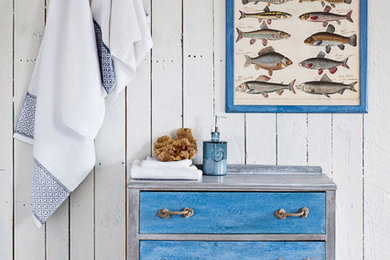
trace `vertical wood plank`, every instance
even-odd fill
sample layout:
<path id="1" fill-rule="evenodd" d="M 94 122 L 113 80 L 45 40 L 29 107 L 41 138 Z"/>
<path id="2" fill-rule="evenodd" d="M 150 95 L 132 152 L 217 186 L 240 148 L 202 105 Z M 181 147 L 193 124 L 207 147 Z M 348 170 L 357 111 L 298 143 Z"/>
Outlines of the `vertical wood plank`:
<path id="1" fill-rule="evenodd" d="M 307 114 L 277 114 L 278 147 L 278 164 L 283 165 L 307 165 Z"/>
<path id="2" fill-rule="evenodd" d="M 202 163 L 203 151 L 203 140 L 210 140 L 210 129 L 213 123 L 213 27 L 209 25 L 213 24 L 213 2 L 208 0 L 201 0 L 197 1 L 189 0 L 184 0 L 183 3 L 183 88 L 184 127 L 192 128 L 194 135 L 197 140 L 198 154 L 194 160 L 195 163 Z"/>
<path id="3" fill-rule="evenodd" d="M 0 259 L 13 259 L 13 184 L 13 141 L 12 137 L 13 127 L 13 57 L 13 0 L 8 0 L 0 2 L 0 18 L 1 16 L 0 29 L 1 34 L 0 41 L 0 46 L 3 46 L 0 50 L 0 122 L 2 122 L 0 125 L 0 213 Z"/>
<path id="4" fill-rule="evenodd" d="M 165 0 L 163 1 L 152 1 L 152 10 L 153 14 L 152 21 L 152 32 L 154 43 L 152 61 L 152 136 L 153 142 L 162 135 L 175 134 L 176 130 L 182 126 L 182 32 L 182 2 L 179 0 Z"/>
<path id="5" fill-rule="evenodd" d="M 46 224 L 46 259 L 51 260 L 65 260 L 69 259 L 69 204 L 69 199 L 62 204 L 62 205 L 48 221 Z M 51 0 L 45 0 L 45 18 L 47 17 L 48 7 Z"/>
<path id="6" fill-rule="evenodd" d="M 18 260 L 26 259 L 37 260 L 45 259 L 46 255 L 45 248 L 45 226 L 38 229 L 33 221 L 30 198 L 32 171 L 32 146 L 16 140 L 14 142 L 14 166 L 15 212 L 15 240 L 14 249 L 15 253 L 14 258 Z M 45 4 L 44 0 L 35 1 L 23 0 L 14 0 L 15 9 L 14 66 L 14 93 L 15 107 L 14 122 L 16 122 L 17 118 L 28 88 L 43 34 L 44 28 L 44 16 Z"/>
<path id="7" fill-rule="evenodd" d="M 357 114 L 344 115 L 339 114 L 333 116 L 333 163 L 334 177 L 333 179 L 338 186 L 336 201 L 336 241 L 338 241 L 336 247 L 336 259 L 362 259 L 362 203 L 362 116 Z"/>
<path id="8" fill-rule="evenodd" d="M 128 234 L 128 230 L 136 230 L 138 228 L 130 218 L 138 213 L 137 206 L 138 201 L 132 201 L 133 195 L 130 191 L 129 200 L 127 200 L 128 195 L 126 181 L 130 176 L 129 172 L 131 164 L 135 159 L 140 159 L 145 157 L 151 155 L 151 135 L 152 131 L 151 118 L 151 63 L 152 51 L 144 58 L 144 62 L 137 68 L 137 75 L 134 81 L 127 86 L 126 95 L 126 138 L 127 144 L 126 148 L 127 152 L 127 164 L 128 168 L 125 183 L 124 181 L 125 197 L 126 227 L 126 237 L 128 238 L 125 245 L 126 249 L 126 259 L 135 259 L 138 251 L 138 245 L 133 242 L 129 236 L 133 236 L 134 232 L 132 234 Z M 150 29 L 152 25 L 152 19 L 151 0 L 143 0 L 144 8 L 149 15 Z M 130 228 L 129 223 L 133 223 L 131 227 Z"/>
<path id="9" fill-rule="evenodd" d="M 137 68 L 137 75 L 134 81 L 130 83 L 127 89 L 127 128 L 127 161 L 131 164 L 136 159 L 140 159 L 150 155 L 151 147 L 151 84 L 151 55 L 150 53 L 144 58 L 144 62 Z M 151 19 L 151 0 L 143 0 L 144 7 L 148 14 Z"/>
<path id="10" fill-rule="evenodd" d="M 308 144 L 308 164 L 312 166 L 321 166 L 323 173 L 328 175 L 328 176 L 332 177 L 332 115 L 328 114 L 309 114 L 308 117 L 307 140 Z"/>
<path id="11" fill-rule="evenodd" d="M 243 114 L 229 114 L 225 113 L 225 61 L 226 63 L 225 54 L 225 5 L 225 1 L 218 0 L 214 0 L 214 25 L 213 23 L 214 31 L 214 101 L 215 99 L 214 108 L 215 106 L 214 114 L 221 116 L 226 116 L 226 119 L 220 120 L 221 139 L 228 142 L 228 163 L 232 164 L 235 163 L 245 163 L 245 131 L 244 133 L 245 122 Z"/>
<path id="12" fill-rule="evenodd" d="M 70 259 L 75 260 L 93 260 L 95 254 L 94 249 L 95 245 L 94 240 L 95 239 L 94 232 L 95 225 L 94 216 L 94 180 L 95 174 L 93 170 L 71 195 L 69 199 L 70 203 L 70 212 L 69 227 L 70 239 L 69 243 Z"/>
<path id="13" fill-rule="evenodd" d="M 46 259 L 51 260 L 69 260 L 69 234 L 68 211 L 68 200 L 63 203 L 63 204 L 49 219 L 46 224 Z"/>
<path id="14" fill-rule="evenodd" d="M 81 259 L 84 260 L 95 259 L 95 169 L 93 169 L 75 191 L 71 195 L 69 199 L 69 234 L 70 238 L 69 245 L 69 249 L 70 259 L 75 260 Z M 90 4 L 91 0 L 89 0 Z"/>
<path id="15" fill-rule="evenodd" d="M 256 164 L 273 165 L 277 163 L 276 152 L 276 114 L 248 114 L 246 117 L 246 136 L 247 158 L 247 164 Z"/>
<path id="16" fill-rule="evenodd" d="M 107 97 L 105 120 L 96 139 L 95 143 L 97 158 L 97 163 L 95 169 L 95 259 L 125 259 L 125 222 L 126 224 L 125 215 L 125 191 L 126 187 L 125 164 L 125 90 L 117 98 L 113 95 Z"/>
<path id="17" fill-rule="evenodd" d="M 368 1 L 369 7 L 368 19 L 369 31 L 368 44 L 369 48 L 368 81 L 369 94 L 368 98 L 369 106 L 369 112 L 364 119 L 364 259 L 390 259 L 390 227 L 389 223 L 390 209 L 390 180 L 389 176 L 390 172 L 390 140 L 389 136 L 390 130 L 390 123 L 389 118 L 390 108 L 389 104 L 390 96 L 389 88 L 390 76 L 388 70 L 390 63 L 390 54 L 388 51 L 388 45 L 389 35 L 382 32 L 388 31 L 388 22 L 383 19 L 378 19 L 375 17 L 382 17 L 390 7 L 390 2 L 386 1 Z"/>

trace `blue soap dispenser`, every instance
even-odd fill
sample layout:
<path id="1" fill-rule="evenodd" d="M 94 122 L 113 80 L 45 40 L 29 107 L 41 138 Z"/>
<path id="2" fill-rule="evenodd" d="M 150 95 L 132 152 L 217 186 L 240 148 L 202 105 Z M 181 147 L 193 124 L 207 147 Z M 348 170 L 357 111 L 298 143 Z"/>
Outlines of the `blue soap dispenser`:
<path id="1" fill-rule="evenodd" d="M 214 125 L 211 131 L 211 141 L 203 141 L 203 173 L 207 175 L 218 175 L 216 176 L 226 175 L 227 171 L 227 141 L 220 141 L 220 135 L 219 130 L 217 125 L 218 121 L 218 116 L 215 116 Z"/>

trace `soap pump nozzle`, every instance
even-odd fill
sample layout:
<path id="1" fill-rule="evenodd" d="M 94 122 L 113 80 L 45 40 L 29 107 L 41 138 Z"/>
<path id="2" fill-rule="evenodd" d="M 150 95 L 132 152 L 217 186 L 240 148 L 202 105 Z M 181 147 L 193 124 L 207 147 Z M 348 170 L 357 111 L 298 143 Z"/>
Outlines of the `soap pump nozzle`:
<path id="1" fill-rule="evenodd" d="M 211 141 L 214 142 L 219 142 L 220 134 L 218 124 L 218 118 L 225 118 L 227 117 L 215 116 L 214 117 L 214 125 L 211 130 Z"/>

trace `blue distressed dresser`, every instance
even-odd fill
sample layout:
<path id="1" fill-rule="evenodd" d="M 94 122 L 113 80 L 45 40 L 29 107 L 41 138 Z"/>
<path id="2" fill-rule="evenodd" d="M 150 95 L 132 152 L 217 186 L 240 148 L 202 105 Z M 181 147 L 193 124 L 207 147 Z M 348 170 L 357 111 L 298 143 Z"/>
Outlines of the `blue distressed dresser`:
<path id="1" fill-rule="evenodd" d="M 326 176 L 321 173 L 320 167 L 247 166 L 228 165 L 228 175 L 222 177 L 206 176 L 200 182 L 130 180 L 128 195 L 129 210 L 128 215 L 128 254 L 130 260 L 233 260 L 237 259 L 264 260 L 335 260 L 335 195 L 336 185 Z"/>

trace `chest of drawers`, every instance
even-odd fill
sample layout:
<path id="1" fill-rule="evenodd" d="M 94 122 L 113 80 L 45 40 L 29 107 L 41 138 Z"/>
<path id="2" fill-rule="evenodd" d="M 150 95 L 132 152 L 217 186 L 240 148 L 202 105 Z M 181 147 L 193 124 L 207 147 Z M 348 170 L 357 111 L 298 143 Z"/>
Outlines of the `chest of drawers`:
<path id="1" fill-rule="evenodd" d="M 335 237 L 335 184 L 316 167 L 280 167 L 228 166 L 232 172 L 222 177 L 206 176 L 199 182 L 167 181 L 148 181 L 130 180 L 128 189 L 128 254 L 130 260 L 201 260 L 216 259 L 229 260 L 238 259 L 275 260 L 317 260 L 334 259 Z"/>

